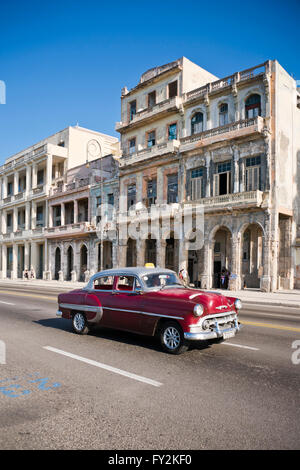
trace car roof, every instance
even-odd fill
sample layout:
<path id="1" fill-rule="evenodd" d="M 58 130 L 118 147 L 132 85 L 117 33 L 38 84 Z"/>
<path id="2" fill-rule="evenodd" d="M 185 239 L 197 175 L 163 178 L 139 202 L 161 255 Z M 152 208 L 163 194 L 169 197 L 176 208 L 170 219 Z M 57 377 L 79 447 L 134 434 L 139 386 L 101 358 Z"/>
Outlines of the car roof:
<path id="1" fill-rule="evenodd" d="M 142 276 L 148 274 L 152 274 L 164 272 L 173 273 L 175 272 L 171 270 L 164 268 L 134 267 L 125 267 L 123 268 L 108 269 L 99 272 L 92 276 L 94 277 L 98 277 L 99 275 L 104 276 L 132 275 Z"/>

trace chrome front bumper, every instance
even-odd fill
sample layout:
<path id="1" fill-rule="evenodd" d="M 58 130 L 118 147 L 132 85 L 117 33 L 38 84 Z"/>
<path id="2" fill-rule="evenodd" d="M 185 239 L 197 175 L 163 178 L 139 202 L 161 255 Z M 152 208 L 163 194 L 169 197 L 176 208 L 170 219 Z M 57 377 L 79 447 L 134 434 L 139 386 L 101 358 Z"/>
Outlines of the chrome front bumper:
<path id="1" fill-rule="evenodd" d="M 225 329 L 220 328 L 218 324 L 217 323 L 215 327 L 213 330 L 205 331 L 204 330 L 197 332 L 184 332 L 184 338 L 187 340 L 206 340 L 218 338 L 222 338 L 224 333 L 230 332 L 234 332 L 234 336 L 241 329 L 241 325 L 239 324 L 237 320 L 235 320 L 235 326 L 230 328 L 223 328 Z"/>
<path id="2" fill-rule="evenodd" d="M 62 313 L 59 309 L 56 313 L 56 316 L 60 318 L 62 318 Z"/>

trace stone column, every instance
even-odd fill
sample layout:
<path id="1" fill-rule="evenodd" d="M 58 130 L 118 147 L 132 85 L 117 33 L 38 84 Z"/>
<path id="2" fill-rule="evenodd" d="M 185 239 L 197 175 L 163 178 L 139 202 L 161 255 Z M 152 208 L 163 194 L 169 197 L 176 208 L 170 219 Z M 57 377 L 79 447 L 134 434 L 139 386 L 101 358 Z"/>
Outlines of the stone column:
<path id="1" fill-rule="evenodd" d="M 164 239 L 158 239 L 157 242 L 156 246 L 157 248 L 156 261 L 157 267 L 164 268 L 165 268 L 166 247 L 166 240 Z"/>
<path id="2" fill-rule="evenodd" d="M 231 263 L 231 272 L 229 282 L 229 290 L 239 290 L 241 287 L 241 237 L 239 233 L 233 233 L 232 236 L 232 243 L 231 256 L 232 256 Z"/>
<path id="3" fill-rule="evenodd" d="M 30 242 L 26 241 L 24 243 L 24 269 L 30 270 L 29 261 L 29 243 Z"/>
<path id="4" fill-rule="evenodd" d="M 48 227 L 49 225 L 49 203 L 46 199 L 45 201 L 44 208 L 44 227 Z"/>
<path id="5" fill-rule="evenodd" d="M 6 210 L 3 210 L 2 213 L 2 234 L 8 233 L 7 232 L 7 214 Z"/>
<path id="6" fill-rule="evenodd" d="M 121 267 L 125 267 L 126 265 L 127 246 L 127 241 L 125 240 L 119 240 L 119 266 Z"/>
<path id="7" fill-rule="evenodd" d="M 28 164 L 26 167 L 26 196 L 28 196 L 30 192 L 31 188 L 31 168 Z"/>
<path id="8" fill-rule="evenodd" d="M 13 261 L 12 266 L 11 279 L 17 279 L 18 271 L 18 245 L 14 244 L 13 245 Z"/>
<path id="9" fill-rule="evenodd" d="M 118 244 L 117 240 L 113 240 L 112 243 L 112 264 L 113 268 L 117 268 L 119 264 L 118 261 Z"/>
<path id="10" fill-rule="evenodd" d="M 49 250 L 50 246 L 48 245 L 48 241 L 46 237 L 44 245 L 44 267 L 43 276 L 43 280 L 51 280 L 51 271 L 49 265 Z"/>
<path id="11" fill-rule="evenodd" d="M 13 194 L 16 195 L 17 195 L 19 191 L 18 192 L 19 187 L 18 189 L 19 183 L 19 174 L 16 170 L 14 173 L 14 189 Z"/>
<path id="12" fill-rule="evenodd" d="M 28 202 L 26 202 L 25 211 L 25 229 L 27 232 L 30 228 L 30 203 Z M 28 270 L 28 267 L 27 268 Z"/>
<path id="13" fill-rule="evenodd" d="M 7 196 L 7 189 L 8 179 L 6 175 L 3 178 L 3 190 L 2 195 L 4 200 Z"/>
<path id="14" fill-rule="evenodd" d="M 48 212 L 49 214 L 49 220 L 48 227 L 51 228 L 53 227 L 53 206 L 49 204 Z"/>
<path id="15" fill-rule="evenodd" d="M 31 243 L 31 262 L 30 271 L 32 268 L 34 275 L 35 279 L 36 278 L 37 264 L 37 243 L 33 241 Z"/>
<path id="16" fill-rule="evenodd" d="M 49 154 L 47 155 L 46 174 L 46 193 L 47 195 L 49 191 L 52 183 L 52 166 L 53 158 L 51 154 Z"/>
<path id="17" fill-rule="evenodd" d="M 61 203 L 61 226 L 64 226 L 65 224 L 65 204 L 63 203 Z"/>
<path id="18" fill-rule="evenodd" d="M 271 287 L 270 266 L 271 245 L 271 241 L 269 237 L 264 235 L 263 240 L 263 274 L 260 280 L 260 287 L 262 291 L 266 292 L 270 292 Z"/>
<path id="19" fill-rule="evenodd" d="M 78 222 L 78 202 L 76 198 L 74 201 L 74 224 L 77 224 Z"/>
<path id="20" fill-rule="evenodd" d="M 137 247 L 137 267 L 143 267 L 145 263 L 145 252 L 146 240 L 140 239 L 138 239 L 136 243 Z"/>
<path id="21" fill-rule="evenodd" d="M 4 243 L 2 246 L 2 278 L 5 279 L 7 278 L 7 247 Z"/>
<path id="22" fill-rule="evenodd" d="M 272 239 L 271 244 L 271 261 L 270 265 L 271 269 L 270 271 L 271 279 L 271 292 L 275 291 L 279 288 L 278 283 L 279 280 L 278 275 L 278 258 L 279 244 L 278 240 L 274 239 Z"/>
<path id="23" fill-rule="evenodd" d="M 18 208 L 16 207 L 14 207 L 13 212 L 13 232 L 16 232 L 18 228 Z"/>
<path id="24" fill-rule="evenodd" d="M 210 152 L 206 152 L 205 156 L 206 166 L 206 197 L 210 197 L 211 191 L 211 185 L 210 170 L 211 160 L 211 156 Z"/>
<path id="25" fill-rule="evenodd" d="M 213 242 L 209 241 L 210 240 L 205 240 L 204 242 L 203 251 L 204 259 L 203 263 L 204 269 L 203 273 L 200 275 L 201 285 L 201 289 L 207 289 L 212 287 L 212 252 Z"/>
<path id="26" fill-rule="evenodd" d="M 37 165 L 34 163 L 32 166 L 32 188 L 36 188 L 37 184 Z"/>
<path id="27" fill-rule="evenodd" d="M 244 158 L 240 160 L 240 167 L 241 175 L 239 187 L 239 192 L 244 192 L 246 190 L 245 183 L 245 158 Z"/>
<path id="28" fill-rule="evenodd" d="M 36 202 L 34 201 L 32 201 L 32 205 L 31 218 L 31 228 L 34 229 L 36 228 Z"/>
<path id="29" fill-rule="evenodd" d="M 239 150 L 238 146 L 233 146 L 233 156 L 234 174 L 234 186 L 233 191 L 234 193 L 238 193 L 239 191 Z"/>

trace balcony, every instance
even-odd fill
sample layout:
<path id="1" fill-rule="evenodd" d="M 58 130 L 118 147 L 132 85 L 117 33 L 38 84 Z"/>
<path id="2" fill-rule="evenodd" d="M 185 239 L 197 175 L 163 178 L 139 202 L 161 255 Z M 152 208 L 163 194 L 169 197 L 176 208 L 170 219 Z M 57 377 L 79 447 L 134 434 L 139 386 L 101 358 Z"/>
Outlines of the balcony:
<path id="1" fill-rule="evenodd" d="M 72 236 L 81 235 L 86 232 L 91 231 L 91 226 L 90 222 L 77 222 L 79 223 L 70 224 L 66 225 L 46 228 L 44 232 L 46 238 L 56 238 L 61 237 Z"/>
<path id="2" fill-rule="evenodd" d="M 250 192 L 235 193 L 211 197 L 204 198 L 194 201 L 188 201 L 184 204 L 192 204 L 203 205 L 205 213 L 218 211 L 219 210 L 227 210 L 231 211 L 233 209 L 245 209 L 249 207 L 264 207 L 268 204 L 269 194 L 268 192 L 263 192 L 259 190 L 249 191 Z"/>
<path id="3" fill-rule="evenodd" d="M 60 185 L 58 187 L 50 188 L 50 197 L 53 196 L 59 196 L 63 194 L 75 191 L 79 189 L 88 188 L 89 186 L 98 182 L 97 179 L 99 178 L 95 175 L 92 177 L 82 178 L 72 182 Z"/>
<path id="4" fill-rule="evenodd" d="M 45 190 L 45 188 L 43 184 L 39 184 L 39 185 L 32 189 L 32 195 L 35 196 L 44 194 Z"/>
<path id="5" fill-rule="evenodd" d="M 227 125 L 208 130 L 182 138 L 180 141 L 180 152 L 184 152 L 199 148 L 218 142 L 222 141 L 254 134 L 261 134 L 264 128 L 264 117 L 258 116 L 251 119 L 247 119 L 228 124 Z"/>
<path id="6" fill-rule="evenodd" d="M 122 132 L 131 128 L 139 125 L 143 125 L 150 122 L 155 120 L 159 117 L 160 119 L 171 112 L 178 111 L 182 103 L 182 97 L 176 96 L 169 99 L 163 101 L 156 104 L 152 107 L 148 107 L 138 111 L 134 117 L 131 121 L 121 122 L 117 122 L 116 124 L 115 131 Z"/>
<path id="7" fill-rule="evenodd" d="M 130 155 L 125 155 L 119 159 L 120 168 L 131 165 L 155 158 L 156 157 L 160 157 L 167 154 L 177 154 L 179 147 L 179 141 L 174 139 L 167 142 L 143 149 L 137 152 Z"/>
<path id="8" fill-rule="evenodd" d="M 24 194 L 26 194 L 22 191 L 18 193 L 17 193 L 14 198 L 16 200 L 14 201 L 19 201 L 23 199 L 24 198 Z"/>

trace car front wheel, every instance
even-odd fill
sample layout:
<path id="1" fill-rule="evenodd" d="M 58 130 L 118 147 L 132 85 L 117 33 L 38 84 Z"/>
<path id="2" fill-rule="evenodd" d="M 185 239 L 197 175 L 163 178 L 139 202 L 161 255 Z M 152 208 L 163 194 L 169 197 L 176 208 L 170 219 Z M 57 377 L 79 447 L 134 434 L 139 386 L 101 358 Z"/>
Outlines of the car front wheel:
<path id="1" fill-rule="evenodd" d="M 160 341 L 163 348 L 166 352 L 173 354 L 180 354 L 187 350 L 188 346 L 184 338 L 183 332 L 180 326 L 175 322 L 168 322 L 162 325 L 160 332 Z"/>
<path id="2" fill-rule="evenodd" d="M 88 325 L 85 317 L 84 314 L 78 312 L 74 314 L 72 321 L 73 330 L 75 333 L 83 335 L 88 333 L 89 331 L 89 327 Z"/>

